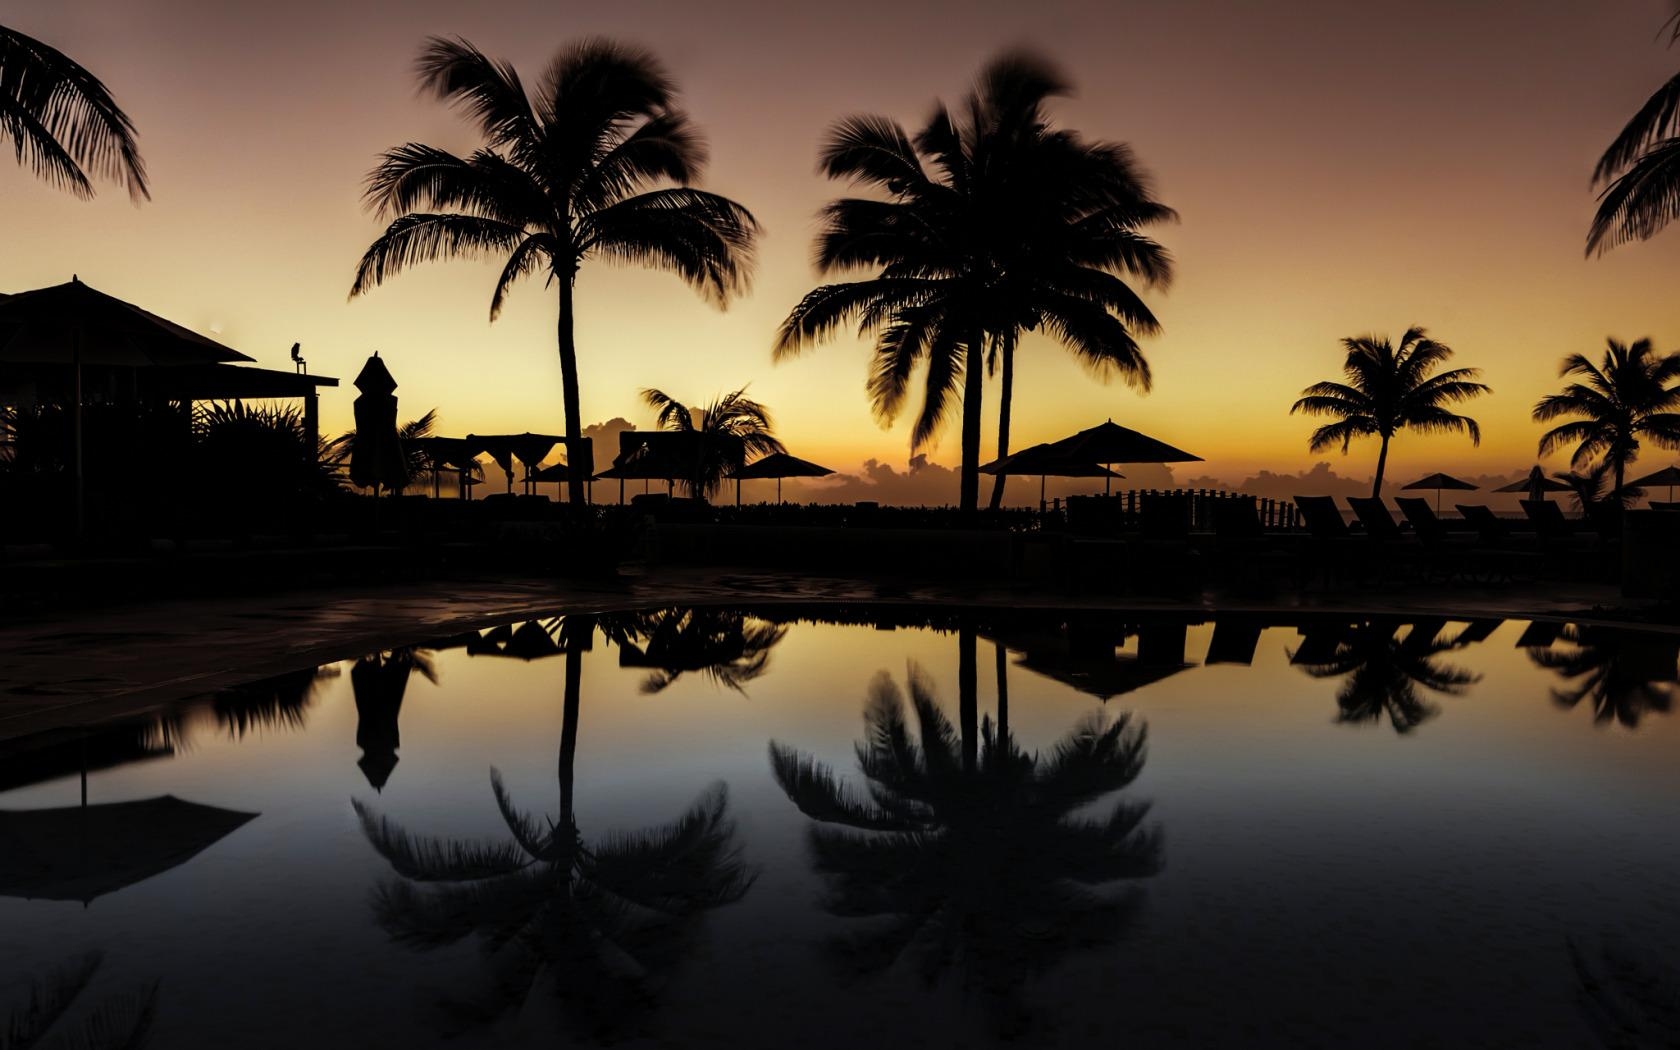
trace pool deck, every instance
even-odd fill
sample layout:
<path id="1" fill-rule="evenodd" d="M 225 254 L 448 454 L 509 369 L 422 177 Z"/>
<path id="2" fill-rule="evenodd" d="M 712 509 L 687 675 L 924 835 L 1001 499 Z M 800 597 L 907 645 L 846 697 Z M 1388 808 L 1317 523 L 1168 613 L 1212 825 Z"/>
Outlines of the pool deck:
<path id="1" fill-rule="evenodd" d="M 1619 604 L 1614 588 L 1598 585 L 1314 593 L 1263 603 L 1208 596 L 1192 601 L 1065 593 L 943 583 L 913 583 L 718 569 L 631 574 L 609 581 L 455 580 L 289 592 L 255 597 L 171 600 L 41 615 L 27 620 L 0 623 L 0 740 L 118 717 L 272 674 L 540 615 L 620 610 L 664 605 L 865 602 L 1134 610 L 1394 613 L 1463 619 L 1476 617 L 1596 619 L 1595 610 Z"/>

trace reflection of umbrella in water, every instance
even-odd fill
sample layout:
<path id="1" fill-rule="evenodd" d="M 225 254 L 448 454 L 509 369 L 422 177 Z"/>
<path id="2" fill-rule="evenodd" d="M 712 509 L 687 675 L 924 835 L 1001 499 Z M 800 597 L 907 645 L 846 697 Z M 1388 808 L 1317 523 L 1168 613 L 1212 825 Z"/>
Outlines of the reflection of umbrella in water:
<path id="1" fill-rule="evenodd" d="M 146 800 L 41 810 L 0 811 L 0 896 L 89 903 L 94 899 L 143 881 L 183 864 L 258 815 L 191 803 L 168 795 Z"/>
<path id="2" fill-rule="evenodd" d="M 1402 486 L 1402 490 L 1434 490 L 1436 494 L 1436 511 L 1440 509 L 1440 496 L 1442 490 L 1467 491 L 1477 490 L 1479 486 L 1443 473 L 1437 472 Z"/>
<path id="3" fill-rule="evenodd" d="M 435 684 L 436 676 L 428 656 L 424 651 L 409 647 L 369 654 L 359 659 L 351 669 L 350 679 L 358 716 L 356 743 L 363 753 L 357 764 L 372 787 L 381 792 L 399 761 L 397 752 L 400 747 L 399 717 L 410 673 L 418 672 Z"/>
<path id="4" fill-rule="evenodd" d="M 1136 431 L 1113 423 L 1111 419 L 1104 423 L 1053 443 L 1058 455 L 1074 462 L 1096 463 L 1105 466 L 1117 463 L 1153 463 L 1202 462 L 1201 458 Z M 1105 493 L 1111 490 L 1111 482 L 1105 480 Z"/>
<path id="5" fill-rule="evenodd" d="M 350 478 L 357 487 L 397 491 L 408 482 L 406 464 L 397 430 L 397 399 L 394 392 L 398 385 L 376 352 L 366 362 L 354 382 L 360 393 L 353 403 L 356 430 L 351 452 Z"/>
<path id="6" fill-rule="evenodd" d="M 1103 477 L 1107 486 L 1113 479 L 1124 477 L 1095 462 L 1072 460 L 1061 450 L 1050 444 L 1039 444 L 979 467 L 979 472 L 994 475 L 1028 476 L 1037 475 L 1041 480 L 1040 505 L 1045 503 L 1045 479 L 1049 476 L 1068 478 L 1086 478 Z"/>
<path id="7" fill-rule="evenodd" d="M 1048 633 L 999 635 L 996 641 L 1024 654 L 1017 660 L 1017 666 L 1068 685 L 1103 701 L 1138 690 L 1174 675 L 1192 666 L 1184 660 L 1186 626 L 1183 622 L 1164 622 L 1141 625 L 1136 630 L 1138 641 L 1136 655 L 1116 651 L 1127 632 L 1124 628 L 1106 628 L 1100 624 L 1070 623 L 1065 630 Z"/>
<path id="8" fill-rule="evenodd" d="M 1668 490 L 1667 499 L 1672 502 L 1674 485 L 1680 484 L 1680 468 L 1672 465 L 1645 476 L 1626 483 L 1626 488 L 1645 488 L 1659 486 L 1665 486 Z"/>
<path id="9" fill-rule="evenodd" d="M 1569 485 L 1549 478 L 1540 466 L 1535 465 L 1523 479 L 1492 490 L 1497 493 L 1527 493 L 1532 501 L 1542 501 L 1546 499 L 1545 492 L 1565 492 L 1571 490 Z"/>
<path id="10" fill-rule="evenodd" d="M 782 452 L 775 452 L 762 457 L 734 472 L 733 476 L 736 482 L 736 505 L 740 506 L 741 480 L 769 479 L 774 478 L 777 482 L 777 504 L 781 503 L 781 482 L 784 477 L 822 477 L 832 475 L 833 470 Z"/>

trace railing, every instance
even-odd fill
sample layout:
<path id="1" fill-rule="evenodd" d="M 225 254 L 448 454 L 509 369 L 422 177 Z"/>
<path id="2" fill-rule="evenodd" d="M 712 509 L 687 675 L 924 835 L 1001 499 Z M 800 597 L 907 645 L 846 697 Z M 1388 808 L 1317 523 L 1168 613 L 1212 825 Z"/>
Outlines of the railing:
<path id="1" fill-rule="evenodd" d="M 1135 489 L 1104 496 L 1070 496 L 1066 502 L 1069 526 L 1077 529 L 1134 528 L 1140 526 L 1145 501 L 1157 499 L 1184 500 L 1188 517 L 1186 524 L 1192 531 L 1212 531 L 1218 506 L 1227 502 L 1248 501 L 1253 505 L 1261 526 L 1265 531 L 1286 531 L 1300 527 L 1301 521 L 1298 509 L 1292 501 L 1260 497 L 1228 490 L 1204 489 Z M 1059 511 L 1061 502 L 1057 499 L 1052 506 L 1052 512 Z"/>

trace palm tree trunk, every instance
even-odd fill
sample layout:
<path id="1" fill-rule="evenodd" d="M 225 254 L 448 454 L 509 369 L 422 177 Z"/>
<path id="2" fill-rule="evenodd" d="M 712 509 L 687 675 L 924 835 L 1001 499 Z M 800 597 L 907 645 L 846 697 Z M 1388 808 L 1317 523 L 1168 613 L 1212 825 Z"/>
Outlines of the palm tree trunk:
<path id="1" fill-rule="evenodd" d="M 1390 440 L 1390 435 L 1384 434 L 1381 441 L 1381 446 L 1374 479 L 1372 495 L 1373 500 L 1380 498 Z"/>
<path id="2" fill-rule="evenodd" d="M 1015 345 L 1015 334 L 1011 331 L 1005 333 L 1001 340 L 1001 363 L 998 444 L 998 460 L 1008 457 L 1012 399 L 1013 361 Z M 1001 506 L 1007 476 L 1000 473 L 995 478 L 989 505 L 995 511 Z"/>
<path id="3" fill-rule="evenodd" d="M 593 632 L 593 620 L 569 618 L 562 627 L 565 665 L 564 672 L 564 699 L 562 733 L 558 767 L 560 794 L 560 822 L 563 827 L 575 829 L 573 785 L 580 705 L 582 653 L 589 639 L 586 632 Z"/>
<path id="4" fill-rule="evenodd" d="M 972 514 L 978 511 L 979 487 L 978 461 L 980 450 L 983 374 L 983 337 L 977 334 L 970 338 L 965 354 L 962 418 L 960 481 L 960 509 L 965 514 Z"/>
<path id="5" fill-rule="evenodd" d="M 959 717 L 964 773 L 973 774 L 978 768 L 978 706 L 977 637 L 972 624 L 964 623 L 959 628 Z"/>
<path id="6" fill-rule="evenodd" d="M 560 303 L 558 323 L 558 345 L 562 376 L 563 400 L 568 463 L 574 462 L 581 437 L 581 426 L 576 351 L 574 337 L 573 284 L 577 272 L 574 266 L 570 272 L 560 275 Z M 568 501 L 573 512 L 582 507 L 585 499 L 583 479 L 579 473 L 569 470 L 567 479 Z"/>

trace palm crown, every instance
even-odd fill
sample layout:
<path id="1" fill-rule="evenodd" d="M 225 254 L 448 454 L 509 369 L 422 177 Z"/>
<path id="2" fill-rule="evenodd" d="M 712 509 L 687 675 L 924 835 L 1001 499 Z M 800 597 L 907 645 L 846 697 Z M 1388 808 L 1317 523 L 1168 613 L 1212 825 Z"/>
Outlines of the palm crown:
<path id="1" fill-rule="evenodd" d="M 1548 395 L 1535 405 L 1532 415 L 1537 422 L 1548 422 L 1572 416 L 1581 417 L 1560 424 L 1543 434 L 1538 445 L 1541 456 L 1573 444 L 1572 465 L 1578 467 L 1602 456 L 1615 475 L 1614 498 L 1623 493 L 1625 469 L 1637 456 L 1642 438 L 1648 438 L 1661 447 L 1680 449 L 1680 362 L 1679 354 L 1658 355 L 1647 338 L 1626 345 L 1610 338 L 1602 362 L 1595 364 L 1583 354 L 1571 354 L 1560 367 L 1560 377 L 1578 376 L 1584 381 L 1570 383 L 1559 393 Z"/>
<path id="2" fill-rule="evenodd" d="M 1564 627 L 1560 637 L 1566 648 L 1530 648 L 1527 653 L 1534 664 L 1554 673 L 1567 684 L 1551 691 L 1556 705 L 1571 709 L 1587 700 L 1596 725 L 1616 723 L 1634 730 L 1645 713 L 1669 713 L 1678 687 L 1675 680 L 1677 646 L 1668 636 L 1647 636 L 1571 624 Z"/>
<path id="3" fill-rule="evenodd" d="M 49 182 L 85 199 L 93 196 L 92 178 L 106 179 L 123 185 L 135 201 L 149 198 L 145 169 L 138 151 L 134 125 L 99 79 L 60 51 L 6 26 L 0 26 L 0 139 L 10 139 L 18 161 Z"/>
<path id="4" fill-rule="evenodd" d="M 700 409 L 691 408 L 655 388 L 642 391 L 644 402 L 656 410 L 659 426 L 669 430 L 696 435 L 695 460 L 691 473 L 684 480 L 692 496 L 709 500 L 732 472 L 743 466 L 749 457 L 785 451 L 779 440 L 774 437 L 772 420 L 765 406 L 747 397 L 744 388 L 726 394 Z"/>
<path id="5" fill-rule="evenodd" d="M 1490 392 L 1488 387 L 1475 380 L 1479 369 L 1461 368 L 1431 374 L 1454 354 L 1448 346 L 1429 338 L 1423 329 L 1415 326 L 1404 332 L 1397 349 L 1389 340 L 1371 334 L 1342 340 L 1347 354 L 1343 367 L 1345 382 L 1324 381 L 1307 387 L 1291 409 L 1291 413 L 1338 417 L 1336 422 L 1316 428 L 1310 439 L 1310 449 L 1316 453 L 1340 444 L 1345 455 L 1354 437 L 1377 436 L 1382 442 L 1373 485 L 1373 497 L 1380 497 L 1389 444 L 1396 432 L 1408 428 L 1427 433 L 1465 433 L 1478 445 L 1481 433 L 1475 419 L 1451 412 L 1447 407 Z"/>
<path id="6" fill-rule="evenodd" d="M 1159 329 L 1153 313 L 1117 273 L 1165 284 L 1172 274 L 1169 254 L 1138 229 L 1174 215 L 1149 197 L 1149 185 L 1127 148 L 1049 129 L 1043 110 L 1046 100 L 1067 91 L 1060 75 L 1035 58 L 1011 53 L 990 64 L 959 115 L 940 105 L 915 137 L 883 116 L 854 116 L 834 124 L 820 156 L 823 173 L 885 194 L 879 198 L 841 198 L 824 207 L 816 247 L 816 265 L 823 275 L 874 269 L 870 279 L 824 285 L 807 294 L 784 321 L 775 346 L 780 358 L 855 324 L 876 345 L 868 387 L 877 415 L 890 422 L 903 408 L 915 369 L 926 364 L 922 404 L 911 433 L 913 448 L 931 442 L 958 401 L 962 416 L 962 506 L 977 506 L 982 377 L 987 348 L 999 349 L 1009 379 L 1015 340 L 1024 329 L 1050 333 L 1101 375 L 1116 373 L 1147 389 L 1150 373 L 1133 335 Z"/>
<path id="7" fill-rule="evenodd" d="M 1080 723 L 1045 758 L 1027 754 L 984 721 L 979 759 L 971 768 L 963 759 L 961 736 L 940 710 L 925 675 L 913 664 L 909 673 L 909 704 L 918 725 L 913 729 L 906 717 L 904 695 L 884 671 L 872 682 L 864 713 L 866 736 L 856 744 L 857 765 L 869 784 L 863 795 L 841 782 L 827 766 L 776 741 L 769 748 L 773 774 L 791 801 L 813 821 L 809 839 L 815 867 L 829 882 L 828 911 L 845 918 L 892 916 L 892 923 L 837 946 L 867 969 L 884 968 L 908 956 L 930 982 L 957 959 L 1005 1024 L 1023 976 L 1047 969 L 1074 944 L 1112 943 L 1138 902 L 1133 894 L 1103 895 L 1097 888 L 1158 873 L 1163 844 L 1157 830 L 1144 827 L 1148 804 L 1120 802 L 1098 820 L 1073 816 L 1085 807 L 1131 784 L 1144 767 L 1145 733 L 1125 716 L 1109 723 L 1096 716 Z"/>
<path id="8" fill-rule="evenodd" d="M 1325 662 L 1302 664 L 1305 673 L 1314 678 L 1344 678 L 1336 698 L 1339 710 L 1336 722 L 1351 724 L 1379 722 L 1385 715 L 1396 733 L 1406 734 L 1439 712 L 1418 692 L 1418 687 L 1441 695 L 1460 696 L 1481 676 L 1438 660 L 1443 654 L 1463 648 L 1469 642 L 1461 636 L 1443 637 L 1442 623 L 1429 621 L 1416 622 L 1402 637 L 1398 632 L 1399 624 L 1384 619 L 1361 622 L 1346 632 Z"/>
<path id="9" fill-rule="evenodd" d="M 1593 185 L 1603 187 L 1587 239 L 1586 255 L 1600 255 L 1621 244 L 1654 236 L 1680 213 L 1680 119 L 1680 72 L 1659 88 L 1634 115 L 1602 155 L 1593 172 Z M 1680 41 L 1680 14 L 1670 19 L 1671 42 Z"/>
<path id="10" fill-rule="evenodd" d="M 757 225 L 747 209 L 724 197 L 691 187 L 704 165 L 706 149 L 688 116 L 674 104 L 674 86 L 655 58 L 644 52 L 595 39 L 561 50 L 532 97 L 511 65 L 490 59 L 464 40 L 432 38 L 421 54 L 419 72 L 423 87 L 473 117 L 487 144 L 464 158 L 436 147 L 411 142 L 386 151 L 367 179 L 366 202 L 390 224 L 362 257 L 350 295 L 361 294 L 415 263 L 454 257 L 492 257 L 506 259 L 491 296 L 490 318 L 497 318 L 510 286 L 522 277 L 538 272 L 559 289 L 560 308 L 558 336 L 567 440 L 574 443 L 582 437 L 573 329 L 573 290 L 580 264 L 591 257 L 667 269 L 721 304 L 745 287 Z M 569 499 L 581 504 L 584 478 L 569 477 Z"/>

